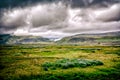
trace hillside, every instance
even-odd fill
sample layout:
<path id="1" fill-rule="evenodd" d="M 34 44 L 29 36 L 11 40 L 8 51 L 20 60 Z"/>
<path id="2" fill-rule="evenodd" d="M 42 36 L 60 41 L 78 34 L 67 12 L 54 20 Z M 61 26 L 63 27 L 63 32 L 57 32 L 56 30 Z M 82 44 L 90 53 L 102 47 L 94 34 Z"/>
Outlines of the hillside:
<path id="1" fill-rule="evenodd" d="M 11 35 L 9 34 L 0 34 L 0 44 L 6 44 L 6 43 L 9 39 L 10 37 L 11 39 Z"/>
<path id="2" fill-rule="evenodd" d="M 97 34 L 79 34 L 72 36 L 65 37 L 60 40 L 56 41 L 56 43 L 77 43 L 82 44 L 80 43 L 85 44 L 83 43 L 88 44 L 94 43 L 97 44 L 116 44 L 120 45 L 120 31 L 116 32 L 103 33 Z M 0 44 L 25 44 L 34 43 L 47 42 L 51 42 L 56 40 L 52 39 L 51 39 L 38 36 L 18 36 L 7 34 L 0 34 Z"/>
<path id="3" fill-rule="evenodd" d="M 0 44 L 18 44 L 31 43 L 45 42 L 49 42 L 51 41 L 47 38 L 45 38 L 38 36 L 18 36 L 7 34 L 1 34 L 0 37 Z"/>
<path id="4" fill-rule="evenodd" d="M 97 44 L 104 43 L 111 43 L 120 44 L 120 31 L 116 32 L 110 32 L 106 33 L 94 34 L 78 34 L 73 36 L 65 37 L 62 39 L 56 42 L 59 43 L 84 43 L 82 42 L 86 43 L 84 42 L 88 43 L 86 42 L 93 43 L 99 43 Z"/>

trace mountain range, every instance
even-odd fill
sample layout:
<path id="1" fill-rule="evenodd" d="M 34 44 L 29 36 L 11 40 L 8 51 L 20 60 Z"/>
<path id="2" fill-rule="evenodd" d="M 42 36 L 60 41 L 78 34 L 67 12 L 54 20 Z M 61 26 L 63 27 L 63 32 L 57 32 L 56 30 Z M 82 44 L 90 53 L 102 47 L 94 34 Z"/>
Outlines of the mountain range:
<path id="1" fill-rule="evenodd" d="M 28 43 L 26 44 L 33 43 L 45 42 L 49 42 L 51 41 L 47 38 L 45 38 L 38 36 L 18 36 L 7 34 L 1 34 L 0 37 L 0 44 L 24 44 Z"/>
<path id="2" fill-rule="evenodd" d="M 97 34 L 99 33 L 94 34 L 96 33 L 92 34 L 79 34 L 72 36 L 65 37 L 59 40 L 58 38 L 57 42 L 55 39 L 50 38 L 46 38 L 39 36 L 18 36 L 7 34 L 0 34 L 0 44 L 24 44 L 35 43 L 46 42 L 50 43 L 48 42 L 61 43 L 77 43 L 90 42 L 94 43 L 98 42 L 96 43 L 105 42 L 116 42 L 114 43 L 119 44 L 120 42 L 120 31 L 115 32 L 101 33 Z"/>
<path id="3" fill-rule="evenodd" d="M 114 40 L 118 40 L 116 41 L 120 40 L 120 31 L 116 31 L 118 32 L 111 32 L 105 33 L 101 33 L 97 34 L 99 33 L 89 34 L 78 34 L 73 36 L 65 37 L 58 42 L 66 42 L 73 43 L 82 42 L 89 41 L 87 42 L 91 41 L 104 40 L 111 40 L 109 39 Z"/>

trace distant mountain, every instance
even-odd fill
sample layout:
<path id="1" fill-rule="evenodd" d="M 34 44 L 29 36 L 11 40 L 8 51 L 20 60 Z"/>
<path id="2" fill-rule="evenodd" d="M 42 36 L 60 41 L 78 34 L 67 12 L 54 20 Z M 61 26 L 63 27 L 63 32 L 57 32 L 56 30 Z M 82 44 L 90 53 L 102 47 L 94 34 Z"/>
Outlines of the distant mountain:
<path id="1" fill-rule="evenodd" d="M 79 34 L 72 36 L 65 37 L 59 40 L 55 38 L 56 39 L 52 38 L 46 38 L 38 36 L 18 36 L 7 34 L 0 34 L 0 44 L 24 44 L 35 43 L 46 42 L 50 43 L 48 42 L 53 42 L 53 41 L 57 43 L 85 43 L 83 42 L 90 43 L 105 43 L 116 44 L 120 44 L 120 31 L 116 32 L 110 32 L 106 33 L 92 34 Z"/>
<path id="2" fill-rule="evenodd" d="M 0 34 L 0 44 L 18 44 L 31 43 L 44 42 L 49 42 L 51 41 L 47 38 L 45 38 L 38 36 L 18 36 L 7 34 Z"/>
<path id="3" fill-rule="evenodd" d="M 9 39 L 10 37 L 11 39 L 11 35 L 9 34 L 0 34 L 0 44 L 6 44 L 6 43 Z"/>
<path id="4" fill-rule="evenodd" d="M 73 36 L 65 37 L 62 39 L 56 42 L 61 43 L 72 43 L 85 42 L 91 42 L 104 41 L 108 41 L 106 40 L 110 41 L 114 40 L 115 41 L 119 41 L 120 43 L 120 31 L 116 32 L 111 32 L 105 33 L 101 33 L 97 34 L 99 33 L 93 34 L 78 34 Z"/>

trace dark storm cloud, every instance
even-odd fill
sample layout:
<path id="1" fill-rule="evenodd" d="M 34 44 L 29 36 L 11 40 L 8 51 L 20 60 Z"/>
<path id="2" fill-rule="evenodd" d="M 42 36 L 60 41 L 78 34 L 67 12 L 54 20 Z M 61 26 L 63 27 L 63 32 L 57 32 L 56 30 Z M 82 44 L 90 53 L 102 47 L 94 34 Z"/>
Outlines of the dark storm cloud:
<path id="1" fill-rule="evenodd" d="M 9 9 L 3 11 L 1 16 L 0 25 L 0 32 L 3 33 L 13 33 L 16 35 L 38 35 L 48 37 L 62 37 L 76 34 L 85 33 L 90 33 L 94 32 L 95 33 L 99 32 L 118 31 L 120 30 L 120 1 L 118 0 L 62 0 L 62 2 L 59 2 L 59 0 L 55 0 L 49 1 L 51 0 L 45 0 L 47 1 L 43 3 L 44 0 L 40 1 L 40 3 L 30 5 L 32 2 L 32 0 L 29 0 L 29 6 L 20 7 L 16 7 Z M 18 5 L 20 6 L 22 3 Z M 34 1 L 37 2 L 37 1 L 38 0 Z"/>

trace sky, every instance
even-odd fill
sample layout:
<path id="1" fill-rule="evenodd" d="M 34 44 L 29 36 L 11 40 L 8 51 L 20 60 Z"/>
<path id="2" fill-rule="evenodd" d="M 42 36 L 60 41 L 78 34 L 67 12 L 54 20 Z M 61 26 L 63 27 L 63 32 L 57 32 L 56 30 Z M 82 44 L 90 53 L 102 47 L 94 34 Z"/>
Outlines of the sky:
<path id="1" fill-rule="evenodd" d="M 95 33 L 99 33 L 120 31 L 120 0 L 48 0 L 50 1 L 44 0 L 37 0 L 37 2 L 36 3 L 30 2 L 25 2 L 24 6 L 20 5 L 12 7 L 10 6 L 13 6 L 9 3 L 8 2 L 9 7 L 3 7 L 0 11 L 1 11 L 0 16 L 0 34 L 5 34 L 24 35 L 29 35 L 40 36 L 48 38 L 60 38 L 73 35 L 86 33 L 88 34 Z M 31 0 L 27 0 L 29 1 Z"/>

